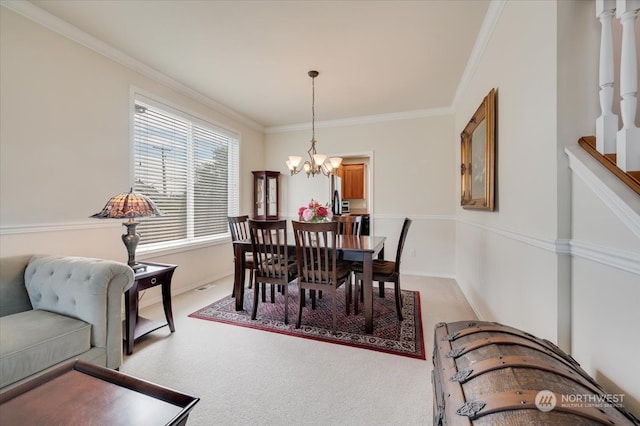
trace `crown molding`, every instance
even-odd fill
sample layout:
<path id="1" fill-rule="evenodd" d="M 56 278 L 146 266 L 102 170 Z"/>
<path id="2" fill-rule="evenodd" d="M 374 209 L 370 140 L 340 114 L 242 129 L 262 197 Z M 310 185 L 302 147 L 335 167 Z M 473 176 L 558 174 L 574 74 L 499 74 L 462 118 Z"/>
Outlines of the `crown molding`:
<path id="1" fill-rule="evenodd" d="M 451 109 L 455 110 L 461 97 L 477 68 L 478 63 L 502 14 L 503 9 L 506 4 L 506 0 L 492 0 L 487 11 L 466 66 L 457 88 L 452 104 Z"/>
<path id="2" fill-rule="evenodd" d="M 244 116 L 228 107 L 177 81 L 117 49 L 47 12 L 28 1 L 20 0 L 1 0 L 0 5 L 21 15 L 37 23 L 42 26 L 90 49 L 128 68 L 183 94 L 231 118 L 240 122 L 257 131 L 264 132 L 264 126 Z"/>
<path id="3" fill-rule="evenodd" d="M 324 128 L 341 127 L 382 122 L 421 118 L 428 117 L 452 115 L 454 112 L 453 108 L 447 107 L 445 108 L 439 108 L 416 110 L 403 112 L 373 115 L 347 118 L 343 119 L 331 120 L 316 122 L 315 125 L 316 128 Z M 311 123 L 301 123 L 297 124 L 268 127 L 264 129 L 266 134 L 286 133 L 289 132 L 307 130 L 311 129 Z"/>

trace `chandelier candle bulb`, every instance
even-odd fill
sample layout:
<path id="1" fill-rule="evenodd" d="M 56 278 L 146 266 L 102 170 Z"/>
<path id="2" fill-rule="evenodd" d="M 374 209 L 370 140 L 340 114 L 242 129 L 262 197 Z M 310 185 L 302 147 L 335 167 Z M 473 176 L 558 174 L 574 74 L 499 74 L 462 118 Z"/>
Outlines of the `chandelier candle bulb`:
<path id="1" fill-rule="evenodd" d="M 295 169 L 299 166 L 302 159 L 301 157 L 297 156 L 288 156 L 289 160 L 287 162 L 287 166 L 291 169 Z"/>
<path id="2" fill-rule="evenodd" d="M 326 155 L 320 154 L 314 154 L 313 157 L 315 164 L 320 164 L 320 165 L 324 164 L 325 158 L 326 160 Z"/>

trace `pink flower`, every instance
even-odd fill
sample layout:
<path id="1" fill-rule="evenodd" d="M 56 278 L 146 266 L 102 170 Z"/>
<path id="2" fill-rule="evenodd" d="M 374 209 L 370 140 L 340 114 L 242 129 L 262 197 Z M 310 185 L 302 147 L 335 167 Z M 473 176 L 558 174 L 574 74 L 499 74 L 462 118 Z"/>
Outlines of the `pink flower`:
<path id="1" fill-rule="evenodd" d="M 312 208 L 308 208 L 304 210 L 302 214 L 302 217 L 304 221 L 310 221 L 314 218 L 315 214 L 314 210 L 310 209 Z"/>
<path id="2" fill-rule="evenodd" d="M 307 222 L 324 222 L 332 219 L 333 215 L 330 209 L 328 204 L 322 205 L 317 201 L 312 199 L 307 206 L 303 206 L 298 209 L 298 214 L 299 220 Z"/>

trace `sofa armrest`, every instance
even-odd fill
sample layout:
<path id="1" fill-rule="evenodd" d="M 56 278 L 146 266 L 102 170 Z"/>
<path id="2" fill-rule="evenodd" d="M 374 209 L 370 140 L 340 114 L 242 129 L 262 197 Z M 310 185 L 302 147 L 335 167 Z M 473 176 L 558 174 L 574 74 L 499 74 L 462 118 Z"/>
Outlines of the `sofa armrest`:
<path id="1" fill-rule="evenodd" d="M 0 258 L 0 317 L 24 311 L 31 310 L 32 308 L 24 282 L 24 271 L 33 255 L 23 255 L 19 256 L 4 257 Z"/>
<path id="2" fill-rule="evenodd" d="M 91 345 L 97 347 L 105 347 L 107 351 L 107 368 L 118 368 L 122 360 L 122 295 L 134 283 L 134 272 L 126 264 L 107 260 L 76 257 L 34 256 L 25 270 L 25 284 L 33 308 L 54 312 L 82 320 L 92 325 L 91 338 Z"/>

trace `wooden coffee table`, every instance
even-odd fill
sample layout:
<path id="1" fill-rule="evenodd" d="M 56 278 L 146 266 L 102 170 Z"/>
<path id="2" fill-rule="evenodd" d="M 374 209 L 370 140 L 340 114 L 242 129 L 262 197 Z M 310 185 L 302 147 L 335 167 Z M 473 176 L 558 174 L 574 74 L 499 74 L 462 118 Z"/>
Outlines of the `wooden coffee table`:
<path id="1" fill-rule="evenodd" d="M 73 361 L 0 394 L 0 424 L 5 425 L 123 425 L 185 425 L 190 411 L 200 399 L 112 370 L 80 361 Z"/>

